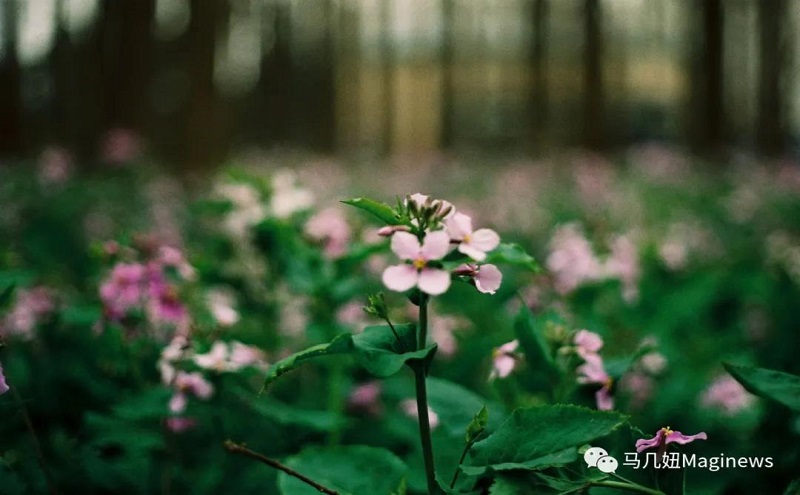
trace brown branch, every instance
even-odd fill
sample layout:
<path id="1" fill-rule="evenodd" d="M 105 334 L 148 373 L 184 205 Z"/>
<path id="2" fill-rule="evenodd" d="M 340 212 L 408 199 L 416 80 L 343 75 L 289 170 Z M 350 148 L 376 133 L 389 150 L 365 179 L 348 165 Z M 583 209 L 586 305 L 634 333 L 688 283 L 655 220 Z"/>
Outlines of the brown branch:
<path id="1" fill-rule="evenodd" d="M 247 448 L 228 439 L 223 445 L 228 452 L 236 454 L 241 454 L 259 461 L 271 467 L 281 471 L 311 486 L 321 493 L 329 495 L 341 495 L 336 491 L 328 488 L 295 471 L 289 467 L 275 460 Z"/>

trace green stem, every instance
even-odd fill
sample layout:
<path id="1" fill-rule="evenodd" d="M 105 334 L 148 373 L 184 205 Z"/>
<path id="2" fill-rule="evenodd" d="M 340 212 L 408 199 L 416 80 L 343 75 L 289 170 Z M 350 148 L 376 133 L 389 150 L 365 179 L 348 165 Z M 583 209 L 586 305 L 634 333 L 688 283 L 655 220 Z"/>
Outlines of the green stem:
<path id="1" fill-rule="evenodd" d="M 407 350 L 405 344 L 401 338 L 400 337 L 396 329 L 389 318 L 387 317 L 385 320 L 390 328 L 400 346 L 401 350 L 404 354 Z"/>
<path id="2" fill-rule="evenodd" d="M 460 467 L 463 463 L 467 454 L 471 448 L 474 442 L 466 443 L 458 462 L 452 480 L 450 484 L 450 488 L 453 489 L 456 483 L 460 473 Z"/>
<path id="3" fill-rule="evenodd" d="M 426 374 L 425 363 L 417 360 L 412 367 L 415 375 L 415 383 L 420 436 L 429 495 L 441 493 L 435 478 L 435 467 L 428 410 L 428 404 L 426 384 Z M 427 340 L 428 304 L 427 296 L 423 295 L 419 306 L 418 349 L 424 349 Z"/>

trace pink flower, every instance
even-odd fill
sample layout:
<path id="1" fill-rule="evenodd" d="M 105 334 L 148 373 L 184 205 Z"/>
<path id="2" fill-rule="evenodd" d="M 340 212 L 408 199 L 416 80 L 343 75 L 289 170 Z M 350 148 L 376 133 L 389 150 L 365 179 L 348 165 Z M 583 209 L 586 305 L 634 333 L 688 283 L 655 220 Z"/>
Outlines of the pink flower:
<path id="1" fill-rule="evenodd" d="M 602 387 L 594 393 L 598 410 L 612 410 L 614 407 L 614 400 L 611 391 L 614 381 L 608 374 L 605 369 L 601 359 L 597 355 L 597 359 L 592 359 L 577 368 L 578 377 L 576 381 L 580 384 L 598 384 Z"/>
<path id="2" fill-rule="evenodd" d="M 256 348 L 234 341 L 229 344 L 222 341 L 216 341 L 212 346 L 208 353 L 195 355 L 193 359 L 196 365 L 204 369 L 213 370 L 219 372 L 234 372 L 248 366 L 263 367 L 266 365 L 263 352 Z"/>
<path id="3" fill-rule="evenodd" d="M 546 266 L 555 278 L 555 288 L 561 294 L 568 294 L 585 283 L 601 279 L 603 274 L 601 264 L 594 252 L 591 244 L 585 236 L 579 226 L 571 223 L 559 227 L 554 234 L 551 243 L 551 252 L 546 261 Z"/>
<path id="4" fill-rule="evenodd" d="M 717 408 L 727 415 L 733 415 L 751 406 L 755 402 L 755 397 L 747 392 L 742 385 L 729 375 L 724 375 L 715 379 L 703 393 L 701 400 L 703 406 L 711 408 Z"/>
<path id="5" fill-rule="evenodd" d="M 175 433 L 181 433 L 186 431 L 196 426 L 197 422 L 195 419 L 186 417 L 170 417 L 166 419 L 166 425 L 167 429 Z"/>
<path id="6" fill-rule="evenodd" d="M 418 286 L 421 291 L 431 295 L 438 295 L 444 293 L 450 286 L 450 274 L 444 270 L 427 266 L 429 261 L 441 259 L 446 255 L 449 249 L 449 237 L 445 231 L 437 231 L 426 234 L 422 246 L 415 235 L 405 232 L 398 232 L 393 235 L 391 243 L 392 250 L 400 259 L 411 261 L 411 263 L 391 266 L 384 270 L 382 279 L 387 288 L 394 291 L 403 292 Z"/>
<path id="7" fill-rule="evenodd" d="M 346 253 L 350 241 L 351 233 L 350 228 L 344 216 L 338 209 L 328 208 L 318 213 L 309 219 L 305 226 L 305 233 L 312 239 L 321 243 L 324 248 L 324 255 L 331 260 L 340 257 Z"/>
<path id="8" fill-rule="evenodd" d="M 451 239 L 459 242 L 458 250 L 462 253 L 477 261 L 483 261 L 486 257 L 486 253 L 496 248 L 500 241 L 498 234 L 493 230 L 484 228 L 473 231 L 471 218 L 465 214 L 457 212 L 445 220 L 445 225 Z"/>
<path id="9" fill-rule="evenodd" d="M 0 335 L 14 335 L 23 338 L 28 339 L 33 337 L 33 331 L 40 321 L 54 311 L 55 305 L 51 290 L 42 286 L 29 289 L 21 289 L 17 291 L 13 307 L 4 319 L 0 319 Z"/>
<path id="10" fill-rule="evenodd" d="M 57 146 L 50 146 L 43 151 L 39 158 L 38 167 L 39 180 L 44 186 L 62 184 L 68 180 L 71 174 L 73 167 L 73 159 L 70 153 L 64 148 Z"/>
<path id="11" fill-rule="evenodd" d="M 576 346 L 576 352 L 585 362 L 600 360 L 598 353 L 604 344 L 601 336 L 593 332 L 586 330 L 580 330 L 575 336 L 573 341 Z"/>
<path id="12" fill-rule="evenodd" d="M 492 369 L 488 380 L 493 380 L 496 378 L 505 378 L 511 374 L 516 367 L 519 357 L 516 353 L 519 345 L 518 340 L 513 340 L 493 350 L 492 356 L 493 358 Z"/>
<path id="13" fill-rule="evenodd" d="M 651 439 L 638 439 L 635 444 L 638 454 L 649 448 L 659 448 L 670 443 L 675 443 L 681 445 L 689 443 L 695 440 L 707 440 L 707 435 L 703 432 L 693 435 L 684 435 L 679 431 L 673 430 L 669 427 L 664 427 L 657 431 L 656 435 Z"/>
<path id="14" fill-rule="evenodd" d="M 498 268 L 492 264 L 485 264 L 481 265 L 475 264 L 463 264 L 454 270 L 454 274 L 459 275 L 466 276 L 470 278 L 479 292 L 483 293 L 494 294 L 501 284 L 502 280 L 502 274 Z"/>
<path id="15" fill-rule="evenodd" d="M 119 263 L 113 268 L 109 278 L 100 286 L 100 296 L 109 315 L 113 319 L 120 319 L 132 308 L 140 304 L 144 296 L 144 283 L 146 279 L 146 273 L 144 265 L 137 263 Z"/>
<path id="16" fill-rule="evenodd" d="M 409 227 L 405 225 L 390 225 L 382 227 L 376 232 L 378 236 L 383 237 L 391 237 L 395 233 L 399 231 L 407 232 L 411 231 Z"/>
<path id="17" fill-rule="evenodd" d="M 401 410 L 409 417 L 418 419 L 419 417 L 417 406 L 417 401 L 414 399 L 406 399 L 401 402 L 400 405 Z M 428 416 L 431 429 L 435 429 L 439 424 L 439 419 L 437 414 L 429 407 L 428 410 Z"/>
<path id="18" fill-rule="evenodd" d="M 8 385 L 3 371 L 2 364 L 0 364 L 0 395 L 1 395 L 7 392 L 10 388 Z"/>
<path id="19" fill-rule="evenodd" d="M 200 372 L 187 373 L 183 371 L 179 371 L 175 377 L 173 384 L 175 392 L 169 403 L 169 408 L 172 413 L 180 413 L 185 410 L 188 399 L 187 394 L 191 394 L 201 399 L 206 400 L 214 393 L 213 385 L 204 378 Z"/>
<path id="20" fill-rule="evenodd" d="M 359 385 L 352 389 L 347 400 L 348 406 L 352 409 L 364 411 L 370 414 L 376 415 L 380 413 L 382 409 L 380 402 L 380 397 L 382 390 L 381 382 L 377 381 L 371 381 Z"/>

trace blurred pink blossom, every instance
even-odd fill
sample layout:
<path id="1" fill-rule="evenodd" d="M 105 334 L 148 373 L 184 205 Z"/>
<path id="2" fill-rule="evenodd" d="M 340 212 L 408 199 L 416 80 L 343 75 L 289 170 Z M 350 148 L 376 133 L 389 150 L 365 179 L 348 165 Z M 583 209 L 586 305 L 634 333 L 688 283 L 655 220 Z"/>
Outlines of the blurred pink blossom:
<path id="1" fill-rule="evenodd" d="M 0 322 L 0 336 L 15 336 L 30 340 L 33 336 L 33 331 L 38 324 L 55 310 L 55 302 L 51 289 L 41 286 L 28 289 L 18 289 L 15 294 L 15 302 L 7 315 Z"/>
<path id="2" fill-rule="evenodd" d="M 728 374 L 717 377 L 703 393 L 701 399 L 702 406 L 717 409 L 727 415 L 733 415 L 752 406 L 755 402 L 755 397 L 745 390 L 743 386 Z"/>
<path id="3" fill-rule="evenodd" d="M 102 141 L 100 151 L 100 156 L 102 161 L 116 165 L 121 165 L 129 163 L 139 158 L 143 150 L 143 145 L 140 136 L 134 131 L 129 129 L 117 128 L 107 132 Z"/>
<path id="4" fill-rule="evenodd" d="M 325 256 L 330 259 L 335 259 L 341 256 L 347 252 L 351 238 L 351 229 L 340 209 L 336 208 L 327 208 L 311 217 L 305 226 L 305 234 L 315 241 L 322 243 Z"/>
<path id="5" fill-rule="evenodd" d="M 497 378 L 506 378 L 514 371 L 521 357 L 516 352 L 519 346 L 518 340 L 513 340 L 493 350 L 492 355 L 492 369 L 489 376 L 489 380 L 493 380 Z"/>
<path id="6" fill-rule="evenodd" d="M 602 360 L 590 360 L 577 368 L 578 377 L 576 381 L 580 384 L 592 384 L 601 385 L 600 389 L 596 391 L 595 397 L 598 410 L 612 410 L 614 407 L 614 400 L 611 391 L 613 384 L 613 380 L 606 371 Z"/>
<path id="7" fill-rule="evenodd" d="M 407 399 L 400 402 L 400 407 L 406 416 L 417 419 L 419 418 L 416 399 Z M 439 426 L 439 417 L 429 406 L 428 411 L 429 422 L 432 430 Z"/>
<path id="8" fill-rule="evenodd" d="M 555 289 L 563 295 L 571 292 L 584 283 L 600 279 L 602 275 L 602 266 L 596 256 L 590 243 L 577 223 L 570 223 L 557 228 L 550 242 L 551 251 L 546 260 L 546 266 L 555 278 Z"/>
<path id="9" fill-rule="evenodd" d="M 200 399 L 205 400 L 209 399 L 214 391 L 213 385 L 204 378 L 200 372 L 188 373 L 180 370 L 175 377 L 173 384 L 175 392 L 169 402 L 169 408 L 172 413 L 180 413 L 184 411 L 186 407 L 189 393 Z"/>
<path id="10" fill-rule="evenodd" d="M 641 269 L 639 264 L 638 251 L 636 245 L 631 237 L 627 235 L 615 236 L 611 243 L 611 253 L 609 257 L 605 262 L 604 271 L 606 277 L 621 280 L 623 287 L 623 299 L 628 302 L 634 302 L 638 297 L 638 284 L 641 273 Z"/>
<path id="11" fill-rule="evenodd" d="M 165 422 L 167 429 L 175 433 L 182 433 L 188 430 L 193 428 L 197 425 L 197 421 L 193 418 L 177 416 L 167 418 Z"/>
<path id="12" fill-rule="evenodd" d="M 477 290 L 482 293 L 494 294 L 499 288 L 502 282 L 502 274 L 498 268 L 492 264 L 463 264 L 456 268 L 453 273 L 459 275 L 469 277 L 474 284 Z"/>
<path id="13" fill-rule="evenodd" d="M 65 183 L 70 177 L 74 166 L 72 155 L 65 149 L 59 146 L 50 146 L 43 151 L 38 160 L 38 174 L 40 183 L 44 185 L 55 185 Z"/>
<path id="14" fill-rule="evenodd" d="M 372 415 L 378 415 L 382 412 L 383 407 L 380 401 L 380 397 L 382 390 L 382 385 L 380 381 L 371 381 L 359 385 L 353 388 L 348 396 L 347 404 L 350 409 L 365 412 Z"/>
<path id="15" fill-rule="evenodd" d="M 227 291 L 219 289 L 214 289 L 207 292 L 207 302 L 211 315 L 220 326 L 225 327 L 229 327 L 236 324 L 239 320 L 240 316 L 234 306 L 234 302 L 232 294 Z"/>

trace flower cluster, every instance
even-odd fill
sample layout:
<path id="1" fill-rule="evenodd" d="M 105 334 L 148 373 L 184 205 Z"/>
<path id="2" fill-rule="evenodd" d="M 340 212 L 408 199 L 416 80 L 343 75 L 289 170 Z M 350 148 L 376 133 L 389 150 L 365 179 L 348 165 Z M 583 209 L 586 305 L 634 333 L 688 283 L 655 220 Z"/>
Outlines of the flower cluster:
<path id="1" fill-rule="evenodd" d="M 181 251 L 173 247 L 161 246 L 156 255 L 145 261 L 118 262 L 100 286 L 100 296 L 104 306 L 105 317 L 110 321 L 119 322 L 128 316 L 141 311 L 151 323 L 172 325 L 181 332 L 188 331 L 189 317 L 186 307 L 180 298 L 177 282 L 194 279 L 194 270 L 184 257 Z"/>
<path id="2" fill-rule="evenodd" d="M 724 375 L 715 379 L 703 393 L 701 399 L 701 404 L 706 407 L 716 409 L 729 416 L 735 415 L 739 412 L 748 408 L 755 403 L 755 397 L 747 392 L 742 385 L 729 375 Z"/>
<path id="3" fill-rule="evenodd" d="M 594 251 L 593 247 L 578 224 L 571 223 L 559 227 L 553 235 L 550 245 L 551 251 L 546 261 L 547 268 L 554 275 L 554 284 L 556 291 L 563 295 L 568 294 L 585 284 L 610 279 L 622 281 L 623 298 L 628 302 L 634 301 L 638 296 L 638 284 L 641 273 L 637 249 L 631 235 L 621 235 L 613 237 L 610 242 L 610 254 L 603 260 Z"/>
<path id="4" fill-rule="evenodd" d="M 429 295 L 440 295 L 447 291 L 451 283 L 451 274 L 464 277 L 482 293 L 494 293 L 499 287 L 503 276 L 493 264 L 461 263 L 454 269 L 448 270 L 443 260 L 454 248 L 460 253 L 475 262 L 485 261 L 488 252 L 496 248 L 500 241 L 498 234 L 490 229 L 473 230 L 471 218 L 463 213 L 456 211 L 452 204 L 443 200 L 436 200 L 418 193 L 408 197 L 402 209 L 409 218 L 410 226 L 402 225 L 385 227 L 378 232 L 382 235 L 391 237 L 391 249 L 404 263 L 390 266 L 383 271 L 382 280 L 385 286 L 391 290 L 401 292 L 416 288 Z"/>

